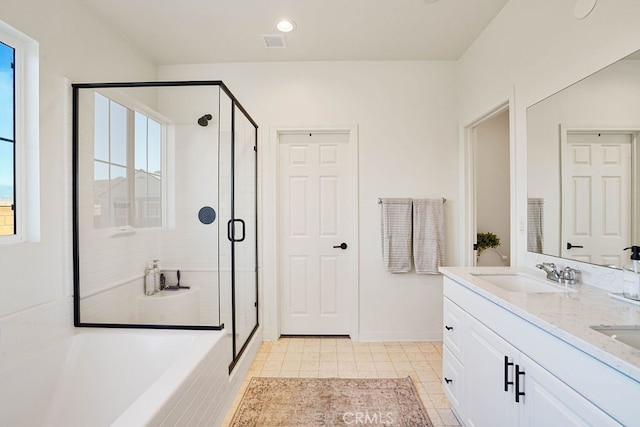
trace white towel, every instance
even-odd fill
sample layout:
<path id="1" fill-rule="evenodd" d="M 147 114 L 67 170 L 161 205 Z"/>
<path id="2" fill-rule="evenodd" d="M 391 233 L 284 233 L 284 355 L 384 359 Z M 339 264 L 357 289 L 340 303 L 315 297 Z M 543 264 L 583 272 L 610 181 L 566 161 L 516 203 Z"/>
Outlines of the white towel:
<path id="1" fill-rule="evenodd" d="M 444 203 L 443 199 L 419 199 L 413 201 L 413 254 L 415 267 L 418 274 L 439 274 L 438 268 L 444 264 L 445 245 L 444 230 Z"/>
<path id="2" fill-rule="evenodd" d="M 383 198 L 381 206 L 382 248 L 383 259 L 389 272 L 394 273 L 405 273 L 410 271 L 412 267 L 411 251 L 412 249 L 412 200 L 408 198 Z"/>
<path id="3" fill-rule="evenodd" d="M 544 198 L 529 198 L 528 201 L 527 222 L 528 220 L 527 229 L 527 250 L 531 252 L 542 253 L 543 248 L 544 226 L 543 228 L 544 214 Z"/>

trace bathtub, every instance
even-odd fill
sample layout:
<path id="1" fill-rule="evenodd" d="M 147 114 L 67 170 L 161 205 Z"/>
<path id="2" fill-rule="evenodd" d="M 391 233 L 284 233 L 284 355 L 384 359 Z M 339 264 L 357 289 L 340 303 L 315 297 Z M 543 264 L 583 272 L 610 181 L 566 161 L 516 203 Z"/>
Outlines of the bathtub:
<path id="1" fill-rule="evenodd" d="M 3 360 L 0 366 L 0 426 L 119 426 L 123 427 L 173 425 L 213 425 L 211 420 L 220 419 L 219 412 L 225 410 L 224 405 L 216 405 L 216 399 L 208 399 L 218 394 L 215 388 L 228 383 L 228 367 L 231 353 L 230 340 L 224 331 L 80 329 L 69 336 L 48 345 L 36 352 L 12 356 L 12 360 Z"/>

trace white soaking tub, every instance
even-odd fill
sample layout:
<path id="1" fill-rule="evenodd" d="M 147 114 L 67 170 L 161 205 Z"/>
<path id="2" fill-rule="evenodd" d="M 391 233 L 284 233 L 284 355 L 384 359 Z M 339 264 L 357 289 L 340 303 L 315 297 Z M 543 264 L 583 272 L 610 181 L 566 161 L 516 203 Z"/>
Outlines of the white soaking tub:
<path id="1" fill-rule="evenodd" d="M 183 414 L 174 413 L 194 404 L 181 403 L 182 397 L 197 382 L 213 387 L 228 370 L 228 359 L 220 354 L 231 354 L 224 331 L 146 330 L 96 329 L 83 329 L 40 350 L 6 360 L 0 368 L 0 426 L 93 426 L 123 426 L 130 427 L 165 424 L 166 418 L 179 419 Z M 213 365 L 223 365 L 213 370 Z"/>

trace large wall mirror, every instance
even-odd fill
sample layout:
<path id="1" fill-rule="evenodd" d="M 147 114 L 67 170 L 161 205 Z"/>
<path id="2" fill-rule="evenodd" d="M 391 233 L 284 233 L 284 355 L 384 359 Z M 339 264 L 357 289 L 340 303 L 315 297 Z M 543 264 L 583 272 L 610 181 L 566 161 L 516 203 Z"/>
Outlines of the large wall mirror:
<path id="1" fill-rule="evenodd" d="M 528 184 L 528 251 L 590 263 L 619 268 L 628 262 L 630 253 L 623 248 L 640 243 L 640 201 L 638 195 L 640 184 L 638 169 L 640 162 L 640 52 L 629 56 L 527 108 Z"/>

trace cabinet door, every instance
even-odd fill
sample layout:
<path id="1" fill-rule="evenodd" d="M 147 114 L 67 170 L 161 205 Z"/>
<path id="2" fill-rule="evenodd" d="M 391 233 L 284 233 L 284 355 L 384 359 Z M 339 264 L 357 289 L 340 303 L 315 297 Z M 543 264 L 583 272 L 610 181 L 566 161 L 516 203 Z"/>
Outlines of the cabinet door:
<path id="1" fill-rule="evenodd" d="M 485 427 L 516 426 L 518 420 L 517 413 L 518 407 L 514 400 L 513 376 L 515 363 L 514 358 L 519 355 L 519 351 L 496 334 L 469 315 L 466 320 L 464 375 L 465 379 L 464 396 L 464 422 L 466 426 Z"/>
<path id="2" fill-rule="evenodd" d="M 525 373 L 521 390 L 524 389 L 525 395 L 520 397 L 520 426 L 531 427 L 543 426 L 547 427 L 594 426 L 619 426 L 621 425 L 579 394 L 528 357 L 521 355 L 520 360 Z"/>

